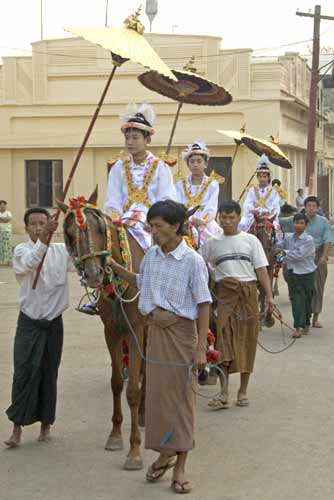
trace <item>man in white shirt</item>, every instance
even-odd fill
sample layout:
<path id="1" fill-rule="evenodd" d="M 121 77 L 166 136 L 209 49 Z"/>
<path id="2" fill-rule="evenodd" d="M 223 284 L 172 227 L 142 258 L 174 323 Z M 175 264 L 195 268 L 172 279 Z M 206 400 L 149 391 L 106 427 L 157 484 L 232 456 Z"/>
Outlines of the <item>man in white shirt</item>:
<path id="1" fill-rule="evenodd" d="M 221 396 L 210 401 L 209 405 L 215 409 L 223 409 L 228 408 L 228 382 L 230 373 L 240 373 L 240 385 L 237 396 L 237 405 L 243 407 L 250 405 L 247 395 L 249 378 L 254 366 L 259 326 L 259 314 L 257 280 L 265 290 L 268 312 L 273 308 L 272 292 L 267 270 L 268 262 L 261 244 L 255 236 L 238 230 L 238 226 L 240 222 L 241 207 L 236 201 L 226 201 L 218 208 L 219 222 L 225 233 L 218 238 L 211 238 L 202 245 L 200 252 L 213 273 L 215 284 L 214 292 L 217 298 L 218 317 L 217 324 L 216 349 L 222 352 L 222 358 L 221 367 L 225 375 L 224 379 L 221 378 Z"/>
<path id="2" fill-rule="evenodd" d="M 69 292 L 67 278 L 67 271 L 74 270 L 64 244 L 52 243 L 48 248 L 46 244 L 49 235 L 55 231 L 58 225 L 46 210 L 42 208 L 27 209 L 24 217 L 25 227 L 30 239 L 25 243 L 19 244 L 15 249 L 13 259 L 13 268 L 20 287 L 19 294 L 20 311 L 14 343 L 14 372 L 12 390 L 12 402 L 6 413 L 14 425 L 12 434 L 5 444 L 9 447 L 17 447 L 21 442 L 22 426 L 31 424 L 38 421 L 42 423 L 38 441 L 47 441 L 50 437 L 50 428 L 55 419 L 57 392 L 57 376 L 62 354 L 63 334 L 62 314 L 69 304 Z M 35 273 L 46 251 L 46 256 L 36 289 L 32 289 Z"/>

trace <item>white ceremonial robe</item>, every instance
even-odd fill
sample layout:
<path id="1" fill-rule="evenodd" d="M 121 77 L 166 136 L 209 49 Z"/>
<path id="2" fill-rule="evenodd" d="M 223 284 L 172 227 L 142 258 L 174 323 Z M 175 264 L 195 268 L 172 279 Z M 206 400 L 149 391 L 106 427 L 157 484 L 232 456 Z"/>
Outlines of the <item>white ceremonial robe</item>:
<path id="1" fill-rule="evenodd" d="M 109 174 L 107 192 L 105 201 L 104 210 L 109 216 L 114 210 L 118 213 L 121 220 L 128 225 L 129 231 L 143 249 L 146 250 L 151 246 L 152 242 L 151 235 L 144 228 L 148 207 L 142 203 L 132 203 L 128 209 L 124 210 L 129 196 L 127 182 L 124 165 L 122 160 L 118 160 L 112 167 Z M 176 200 L 176 194 L 172 174 L 169 167 L 164 161 L 160 160 L 153 176 L 147 188 L 147 197 L 151 205 L 158 201 L 168 199 Z M 144 165 L 136 165 L 129 154 L 130 161 L 129 166 L 133 187 L 136 189 L 142 189 L 146 177 L 156 158 L 152 153 L 148 152 Z"/>
<path id="2" fill-rule="evenodd" d="M 202 219 L 206 226 L 202 228 L 194 228 L 193 232 L 196 245 L 200 246 L 200 243 L 205 241 L 210 237 L 216 237 L 223 234 L 223 230 L 218 224 L 215 219 L 217 214 L 219 190 L 219 183 L 213 179 L 203 195 L 201 203 L 202 207 L 196 211 L 194 215 L 190 217 L 190 221 L 193 219 Z M 186 188 L 191 197 L 199 195 L 208 179 L 208 177 L 204 176 L 201 185 L 193 185 L 191 182 L 191 175 L 185 177 Z M 195 208 L 192 206 L 187 206 L 188 201 L 184 189 L 182 180 L 179 180 L 176 184 L 176 189 L 177 201 L 186 205 L 188 209 Z"/>
<path id="3" fill-rule="evenodd" d="M 278 218 L 280 211 L 280 197 L 277 191 L 269 185 L 264 188 L 259 188 L 259 198 L 264 199 L 271 188 L 271 192 L 266 201 L 266 206 L 264 207 L 257 206 L 257 199 L 254 188 L 252 186 L 249 190 L 243 206 L 243 215 L 240 222 L 239 226 L 239 230 L 243 231 L 248 232 L 254 221 L 254 216 L 250 211 L 256 209 L 259 214 L 267 213 L 270 218 L 275 217 L 273 223 L 276 229 L 279 230 L 279 223 Z"/>

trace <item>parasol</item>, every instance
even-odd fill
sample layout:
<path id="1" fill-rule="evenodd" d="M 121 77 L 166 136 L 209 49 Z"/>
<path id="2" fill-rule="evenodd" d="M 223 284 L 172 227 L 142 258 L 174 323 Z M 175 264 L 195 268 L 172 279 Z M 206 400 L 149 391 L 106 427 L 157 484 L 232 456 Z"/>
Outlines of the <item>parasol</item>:
<path id="1" fill-rule="evenodd" d="M 217 130 L 217 132 L 226 136 L 234 140 L 236 146 L 232 159 L 230 168 L 226 179 L 225 186 L 228 186 L 228 184 L 232 174 L 232 168 L 239 148 L 242 144 L 242 140 L 245 134 L 245 124 L 241 127 L 240 131 L 230 130 Z M 223 193 L 224 195 L 224 190 Z"/>
<path id="2" fill-rule="evenodd" d="M 240 132 L 227 130 L 218 130 L 216 131 L 231 138 L 235 141 L 237 146 L 233 159 L 234 160 L 238 146 L 242 144 L 246 145 L 249 149 L 259 156 L 265 154 L 268 158 L 270 162 L 283 168 L 290 169 L 292 168 L 292 164 L 277 144 L 277 139 L 276 141 L 272 135 L 270 141 L 253 137 L 245 133 L 243 128 Z M 240 201 L 256 174 L 256 170 L 252 175 L 244 189 L 239 197 L 238 201 Z"/>
<path id="3" fill-rule="evenodd" d="M 268 158 L 270 162 L 283 168 L 290 169 L 292 168 L 292 165 L 288 158 L 278 146 L 275 140 L 268 141 L 263 139 L 259 139 L 245 134 L 242 139 L 242 142 L 252 151 L 259 156 L 265 154 Z"/>
<path id="4" fill-rule="evenodd" d="M 124 63 L 129 60 L 161 73 L 172 81 L 177 79 L 149 44 L 143 36 L 144 26 L 140 23 L 139 18 L 141 7 L 134 14 L 129 16 L 125 21 L 123 26 L 116 28 L 100 27 L 66 28 L 65 30 L 83 38 L 104 48 L 110 50 L 112 59 L 113 67 L 99 101 L 81 145 L 76 156 L 64 189 L 61 202 L 65 200 L 72 179 L 76 170 L 78 164 L 89 138 L 116 70 L 120 66 Z M 33 285 L 35 290 L 45 257 L 45 253 L 37 270 Z M 60 210 L 58 210 L 55 216 L 55 220 L 59 220 Z M 46 244 L 49 245 L 52 238 L 51 234 Z"/>
<path id="5" fill-rule="evenodd" d="M 193 56 L 183 70 L 171 70 L 174 75 L 174 80 L 160 74 L 150 71 L 146 72 L 138 77 L 139 81 L 147 88 L 160 94 L 179 102 L 166 152 L 167 155 L 170 150 L 181 108 L 184 103 L 213 106 L 220 105 L 227 105 L 232 101 L 232 97 L 227 90 L 215 83 L 197 74 L 194 65 L 194 58 Z M 175 82 L 175 76 L 177 79 Z"/>

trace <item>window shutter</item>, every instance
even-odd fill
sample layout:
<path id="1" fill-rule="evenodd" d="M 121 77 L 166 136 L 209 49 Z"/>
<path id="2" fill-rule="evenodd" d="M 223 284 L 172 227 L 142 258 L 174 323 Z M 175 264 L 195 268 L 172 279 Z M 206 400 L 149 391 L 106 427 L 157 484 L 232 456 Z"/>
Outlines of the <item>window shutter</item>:
<path id="1" fill-rule="evenodd" d="M 26 163 L 26 204 L 27 208 L 33 208 L 39 206 L 39 178 L 38 173 L 39 169 L 37 160 L 28 160 L 24 163 Z"/>
<path id="2" fill-rule="evenodd" d="M 58 199 L 58 200 L 62 199 L 63 191 L 63 164 L 62 160 L 55 160 L 52 162 L 53 182 L 53 206 L 57 205 L 56 204 L 56 200 Z"/>

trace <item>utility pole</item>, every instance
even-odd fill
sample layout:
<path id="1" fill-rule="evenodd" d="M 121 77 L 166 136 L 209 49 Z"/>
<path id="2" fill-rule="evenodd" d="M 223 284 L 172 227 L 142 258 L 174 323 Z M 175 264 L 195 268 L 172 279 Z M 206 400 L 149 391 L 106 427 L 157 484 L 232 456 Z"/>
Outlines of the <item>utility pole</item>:
<path id="1" fill-rule="evenodd" d="M 317 119 L 317 101 L 318 93 L 319 71 L 320 39 L 320 26 L 321 20 L 334 20 L 334 17 L 321 15 L 321 5 L 316 5 L 314 9 L 314 13 L 307 13 L 297 10 L 296 15 L 300 16 L 313 18 L 313 39 L 312 62 L 311 82 L 310 86 L 309 105 L 309 115 L 308 128 L 307 149 L 306 174 L 305 184 L 309 189 L 309 193 L 313 193 L 314 185 L 315 148 L 316 129 Z"/>
<path id="2" fill-rule="evenodd" d="M 109 26 L 108 25 L 108 12 L 109 2 L 110 1 L 106 0 L 105 16 L 105 27 Z"/>

